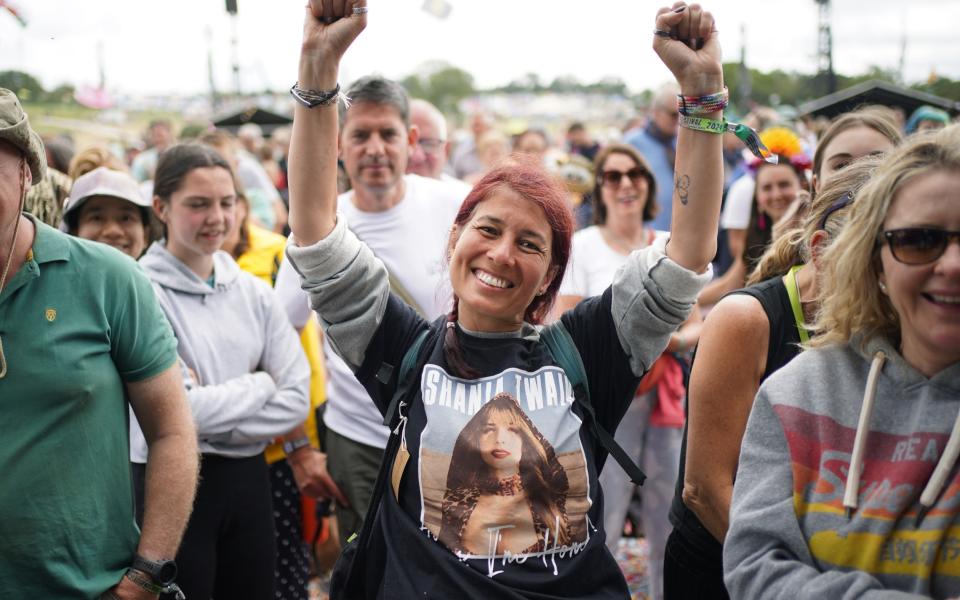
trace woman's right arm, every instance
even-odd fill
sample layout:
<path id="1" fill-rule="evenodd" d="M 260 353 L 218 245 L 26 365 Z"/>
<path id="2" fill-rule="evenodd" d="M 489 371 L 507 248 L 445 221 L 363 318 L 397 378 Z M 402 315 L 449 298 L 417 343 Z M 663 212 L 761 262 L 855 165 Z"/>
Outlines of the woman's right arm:
<path id="1" fill-rule="evenodd" d="M 687 449 L 682 497 L 685 504 L 718 541 L 723 542 L 729 523 L 729 510 L 742 437 L 766 362 L 769 334 L 769 322 L 762 307 L 755 298 L 745 295 L 733 295 L 723 299 L 708 316 L 703 327 L 689 383 L 687 429 Z"/>
<path id="2" fill-rule="evenodd" d="M 295 108 L 288 167 L 290 206 L 289 223 L 297 245 L 308 246 L 327 237 L 333 229 L 336 222 L 337 176 L 338 101 L 324 105 L 308 108 L 297 103 Z M 302 90 L 333 90 L 338 84 L 339 63 L 344 53 L 366 24 L 366 14 L 353 14 L 354 7 L 365 7 L 366 0 L 353 0 L 345 2 L 310 0 L 305 17 L 299 67 L 298 84 Z"/>
<path id="3" fill-rule="evenodd" d="M 384 265 L 336 218 L 338 121 L 337 101 L 326 105 L 310 108 L 297 104 L 295 108 L 288 172 L 290 196 L 290 224 L 294 239 L 286 251 L 291 263 L 300 276 L 303 288 L 309 295 L 312 308 L 318 312 L 324 331 L 337 353 L 355 370 L 363 363 L 365 351 L 384 314 L 389 293 L 388 277 Z M 331 91 L 338 83 L 339 63 L 344 53 L 366 24 L 365 0 L 338 2 L 310 0 L 305 16 L 298 82 L 301 89 Z"/>

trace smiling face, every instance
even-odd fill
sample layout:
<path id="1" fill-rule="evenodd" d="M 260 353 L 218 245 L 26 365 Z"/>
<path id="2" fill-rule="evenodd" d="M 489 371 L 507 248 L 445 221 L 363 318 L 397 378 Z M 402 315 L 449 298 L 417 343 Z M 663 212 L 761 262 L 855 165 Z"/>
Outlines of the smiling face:
<path id="1" fill-rule="evenodd" d="M 644 210 L 649 196 L 649 186 L 646 177 L 632 178 L 627 174 L 644 170 L 629 155 L 613 151 L 605 160 L 599 172 L 603 182 L 601 186 L 601 199 L 606 209 L 606 223 L 632 220 L 642 222 Z M 618 184 L 611 183 L 609 178 L 603 175 L 609 172 L 620 172 L 620 180 Z"/>
<path id="2" fill-rule="evenodd" d="M 192 170 L 184 177 L 180 186 L 165 202 L 155 197 L 154 206 L 166 226 L 166 249 L 204 279 L 210 276 L 212 269 L 212 256 L 221 246 L 234 223 L 236 196 L 233 179 L 229 171 L 220 167 L 200 167 Z"/>
<path id="3" fill-rule="evenodd" d="M 758 210 L 767 215 L 775 222 L 782 217 L 795 199 L 801 188 L 801 184 L 797 172 L 789 165 L 780 164 L 762 166 L 756 173 L 756 193 Z"/>
<path id="4" fill-rule="evenodd" d="M 135 260 L 139 258 L 146 246 L 149 236 L 147 224 L 143 222 L 143 216 L 140 208 L 129 201 L 109 196 L 94 196 L 84 201 L 77 218 L 77 229 L 76 233 L 78 237 L 107 244 L 130 256 Z"/>
<path id="5" fill-rule="evenodd" d="M 938 260 L 924 265 L 906 265 L 895 260 L 888 244 L 883 244 L 880 252 L 882 268 L 880 280 L 886 288 L 886 292 L 899 317 L 903 357 L 927 377 L 960 360 L 960 242 L 953 240 Z M 884 231 L 912 227 L 924 227 L 960 231 L 960 171 L 936 171 L 918 177 L 902 186 L 894 197 L 883 226 Z"/>
<path id="6" fill-rule="evenodd" d="M 350 105 L 340 136 L 339 154 L 353 187 L 380 198 L 400 189 L 402 178 L 407 168 L 408 158 L 417 140 L 415 130 L 408 130 L 398 111 L 392 106 L 367 102 Z"/>
<path id="7" fill-rule="evenodd" d="M 894 144 L 890 139 L 875 129 L 864 125 L 859 125 L 847 129 L 837 134 L 823 151 L 823 157 L 819 174 L 815 174 L 813 180 L 815 191 L 819 192 L 822 187 L 835 173 L 856 160 L 865 156 L 884 153 L 894 148 Z"/>
<path id="8" fill-rule="evenodd" d="M 494 470 L 500 479 L 517 473 L 523 450 L 523 441 L 519 422 L 509 414 L 499 411 L 491 411 L 486 422 L 482 427 L 479 439 L 479 449 L 483 462 Z"/>
<path id="9" fill-rule="evenodd" d="M 506 186 L 500 186 L 476 206 L 470 218 L 462 225 L 454 227 L 451 242 L 450 273 L 452 287 L 459 300 L 459 319 L 466 329 L 485 332 L 514 331 L 522 326 L 525 312 L 535 297 L 546 290 L 558 270 L 551 262 L 552 233 L 543 210 L 536 204 L 524 198 Z"/>

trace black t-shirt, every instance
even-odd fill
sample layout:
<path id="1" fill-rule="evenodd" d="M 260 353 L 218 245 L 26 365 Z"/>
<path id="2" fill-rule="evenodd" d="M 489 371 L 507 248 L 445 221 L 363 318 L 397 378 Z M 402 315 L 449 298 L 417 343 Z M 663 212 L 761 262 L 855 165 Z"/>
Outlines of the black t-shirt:
<path id="1" fill-rule="evenodd" d="M 388 488 L 378 520 L 385 542 L 382 598 L 626 598 L 628 591 L 620 569 L 604 544 L 601 491 L 597 478 L 607 454 L 589 432 L 574 401 L 570 383 L 539 338 L 475 336 L 456 329 L 465 359 L 480 375 L 468 381 L 451 375 L 444 358 L 440 331 L 426 339 L 439 340 L 423 352 L 429 354 L 411 398 L 403 398 L 401 426 L 410 456 L 399 489 L 399 501 Z M 614 431 L 632 399 L 638 381 L 619 342 L 611 314 L 610 290 L 601 296 L 584 301 L 561 318 L 581 354 L 598 422 L 609 431 Z M 371 341 L 357 375 L 383 413 L 395 390 L 375 379 L 383 362 L 397 366 L 421 330 L 432 326 L 392 295 L 382 322 Z"/>
<path id="2" fill-rule="evenodd" d="M 761 378 L 761 382 L 786 364 L 800 352 L 800 340 L 788 294 L 780 276 L 730 293 L 750 295 L 758 300 L 767 316 L 770 330 L 766 363 L 766 368 Z M 671 522 L 678 534 L 688 543 L 684 546 L 700 554 L 704 560 L 713 560 L 718 562 L 722 560 L 722 546 L 702 524 L 694 513 L 686 507 L 682 499 L 682 494 L 685 471 L 685 459 L 687 439 L 687 430 L 685 427 L 682 441 L 679 473 L 674 497 L 669 514 Z"/>

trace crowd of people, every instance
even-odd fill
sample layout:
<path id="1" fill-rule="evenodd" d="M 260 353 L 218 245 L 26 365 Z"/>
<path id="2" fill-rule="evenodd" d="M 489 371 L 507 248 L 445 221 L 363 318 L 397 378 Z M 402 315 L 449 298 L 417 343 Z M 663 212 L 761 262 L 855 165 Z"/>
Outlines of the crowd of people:
<path id="1" fill-rule="evenodd" d="M 960 597 L 957 460 L 960 455 L 960 129 L 943 110 L 923 106 L 907 119 L 888 107 L 867 105 L 818 125 L 759 108 L 732 124 L 713 17 L 698 5 L 680 2 L 656 12 L 652 48 L 677 80 L 654 95 L 647 113 L 612 137 L 572 119 L 560 139 L 538 126 L 511 132 L 484 110 L 469 116 L 470 134 L 458 140 L 442 111 L 379 74 L 340 83 L 339 62 L 368 22 L 366 2 L 312 2 L 306 8 L 292 126 L 264 134 L 251 124 L 234 133 L 200 125 L 175 134 L 171 121 L 151 121 L 143 153 L 40 139 L 13 92 L 0 89 L 0 399 L 6 434 L 0 445 L 0 597 L 104 599 L 307 599 L 318 576 L 328 578 L 330 598 L 627 598 L 630 593 L 615 557 L 624 534 L 645 537 L 651 599 Z M 335 563 L 318 556 L 318 539 L 334 549 Z"/>

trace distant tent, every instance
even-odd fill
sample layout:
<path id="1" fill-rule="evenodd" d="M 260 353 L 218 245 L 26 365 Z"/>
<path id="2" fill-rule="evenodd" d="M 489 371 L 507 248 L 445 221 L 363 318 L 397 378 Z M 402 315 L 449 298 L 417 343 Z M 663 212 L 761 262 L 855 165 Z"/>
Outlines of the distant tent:
<path id="1" fill-rule="evenodd" d="M 283 115 L 254 106 L 240 111 L 227 114 L 215 119 L 214 125 L 235 135 L 241 126 L 248 123 L 254 123 L 261 126 L 265 136 L 269 137 L 276 128 L 289 125 L 293 122 L 291 117 Z"/>
<path id="2" fill-rule="evenodd" d="M 801 116 L 821 116 L 832 118 L 866 104 L 879 105 L 902 109 L 905 115 L 909 116 L 915 110 L 924 104 L 940 108 L 955 116 L 960 113 L 960 102 L 878 80 L 870 80 L 805 103 L 800 105 L 799 112 Z"/>

